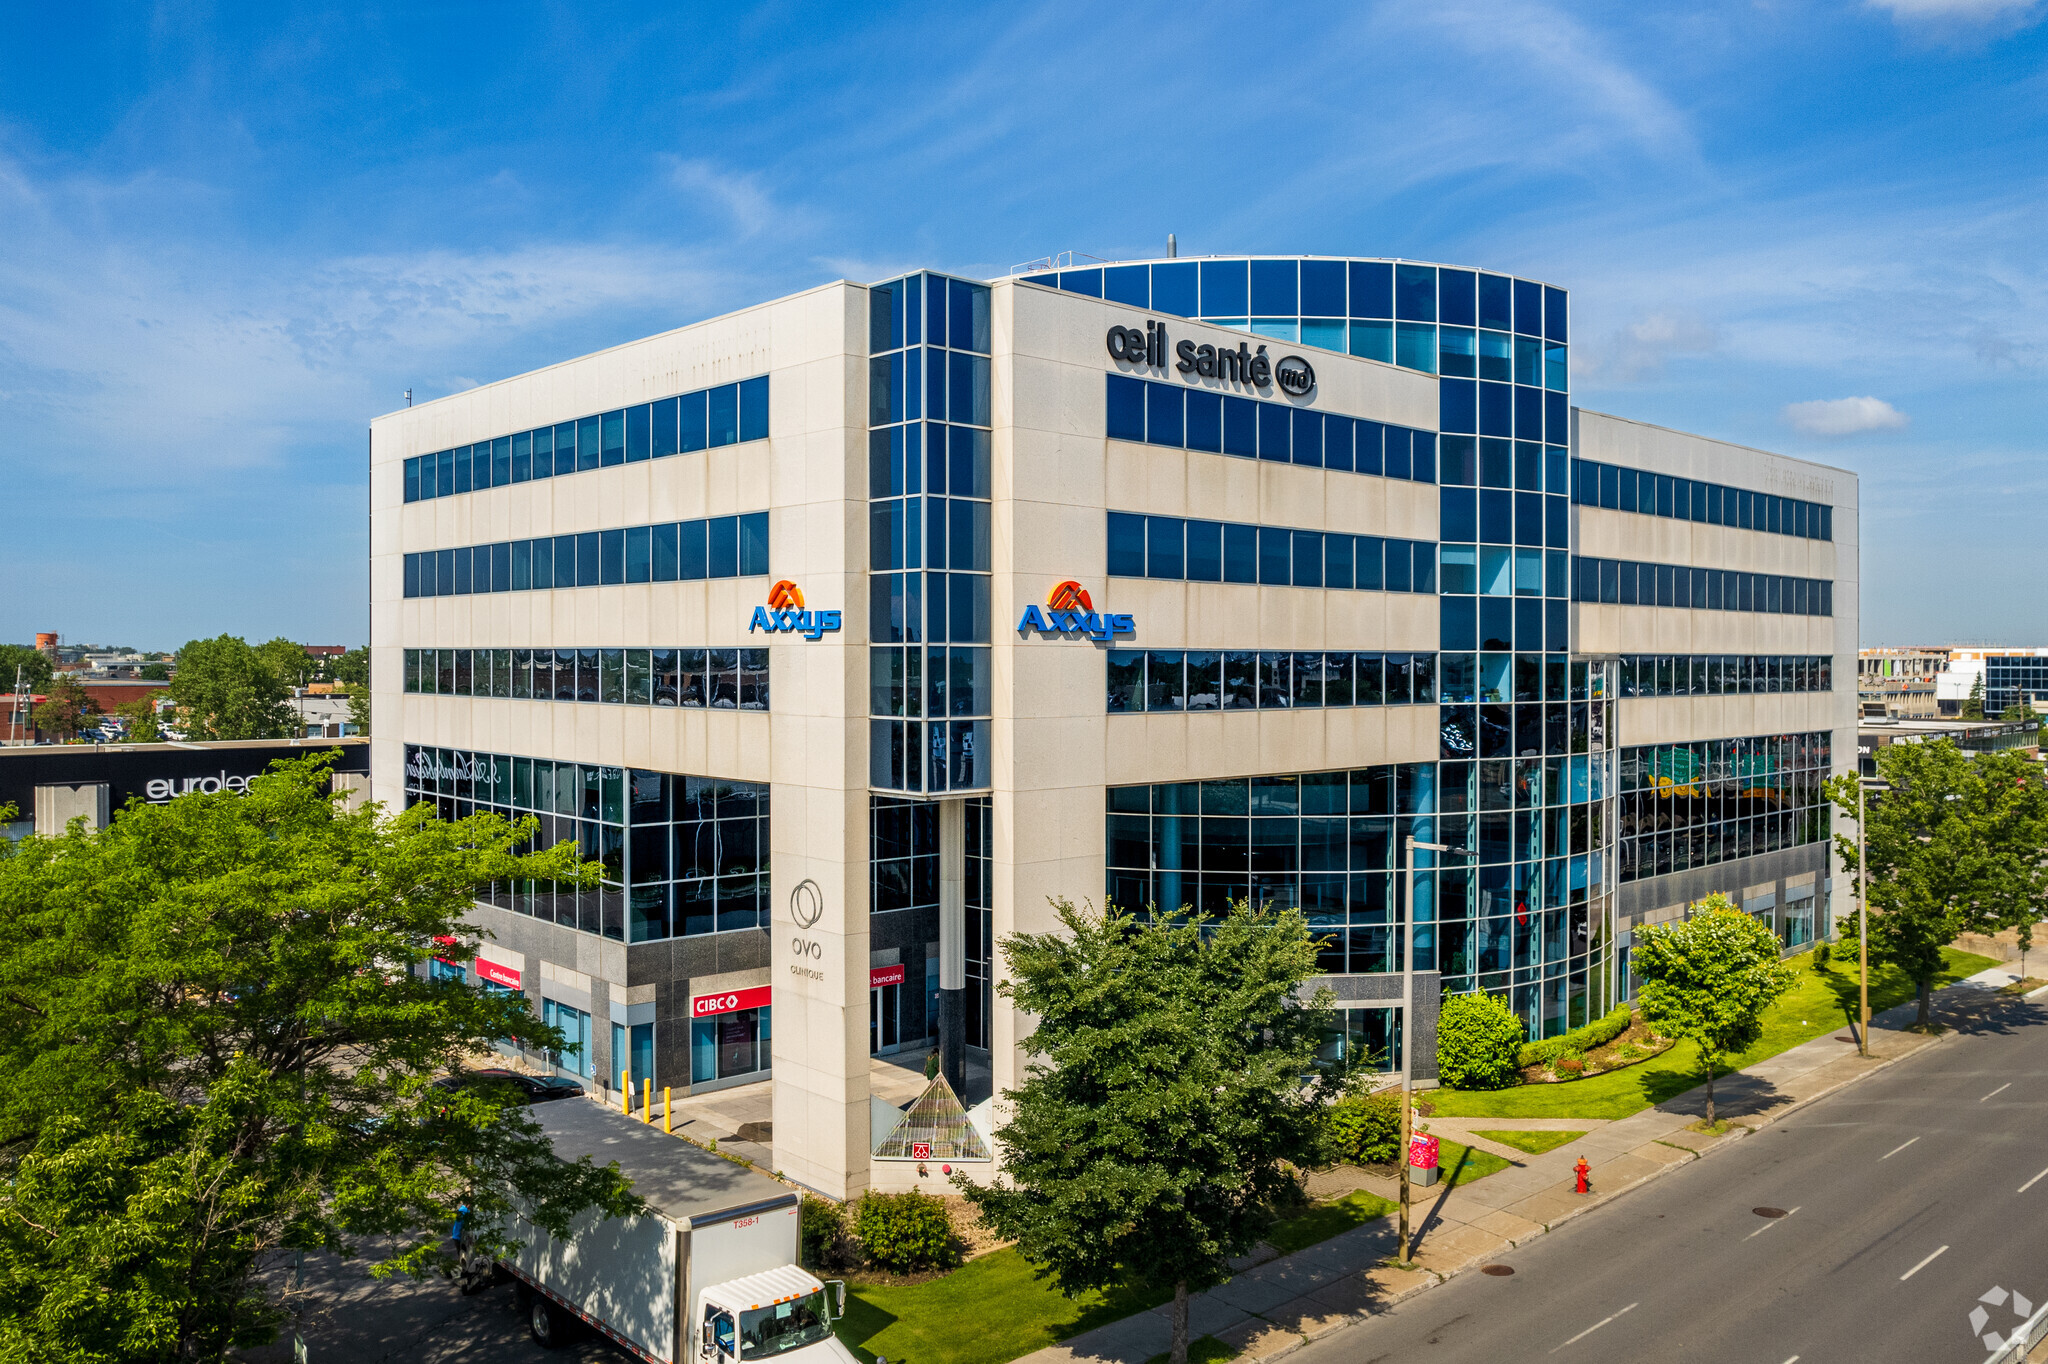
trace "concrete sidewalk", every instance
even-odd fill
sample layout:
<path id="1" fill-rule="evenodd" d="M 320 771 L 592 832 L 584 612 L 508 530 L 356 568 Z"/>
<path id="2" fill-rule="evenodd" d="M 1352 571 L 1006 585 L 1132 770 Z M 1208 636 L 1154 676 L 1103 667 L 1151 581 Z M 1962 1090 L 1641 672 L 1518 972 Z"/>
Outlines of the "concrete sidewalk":
<path id="1" fill-rule="evenodd" d="M 1191 1338 L 1212 1335 L 1250 1360 L 1274 1359 L 1494 1257 L 1725 1143 L 1739 1139 L 1818 1098 L 1943 1039 L 1901 1031 L 1916 1020 L 1916 1007 L 1910 1003 L 1873 1018 L 1869 1060 L 1858 1056 L 1852 1031 L 1824 1035 L 1715 1082 L 1716 1115 L 1736 1125 L 1720 1138 L 1690 1130 L 1706 1111 L 1704 1086 L 1622 1120 L 1430 1118 L 1429 1130 L 1465 1142 L 1472 1126 L 1495 1130 L 1584 1130 L 1586 1136 L 1538 1157 L 1476 1140 L 1472 1144 L 1515 1159 L 1516 1166 L 1464 1187 L 1417 1194 L 1413 1271 L 1386 1267 L 1397 1251 L 1397 1225 L 1391 1215 L 1298 1252 L 1253 1265 L 1191 1302 Z M 1170 1348 L 1169 1306 L 1123 1319 L 1024 1357 L 1024 1364 L 1142 1364 Z M 1948 1027 L 2007 1026 L 2000 1014 L 2029 1004 L 1995 992 L 2013 973 L 2000 967 L 1936 994 L 1937 1017 Z M 1572 1166 L 1583 1154 L 1592 1168 L 1590 1195 L 1575 1194 Z M 1395 1180 L 1366 1179 L 1364 1188 L 1394 1198 Z"/>

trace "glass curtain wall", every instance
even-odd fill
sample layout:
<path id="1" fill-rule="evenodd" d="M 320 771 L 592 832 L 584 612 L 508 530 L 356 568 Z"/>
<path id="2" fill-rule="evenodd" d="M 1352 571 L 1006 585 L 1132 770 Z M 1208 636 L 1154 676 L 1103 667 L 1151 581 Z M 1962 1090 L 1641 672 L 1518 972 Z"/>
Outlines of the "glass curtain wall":
<path id="1" fill-rule="evenodd" d="M 876 916 L 909 910 L 922 911 L 935 921 L 939 903 L 939 810 L 935 803 L 873 795 L 871 801 L 870 844 L 870 914 Z M 988 796 L 967 799 L 965 835 L 965 911 L 966 1039 L 969 1046 L 989 1047 L 989 1021 L 992 1016 L 992 807 Z M 930 1035 L 936 1023 L 928 1023 L 926 1031 Z M 913 1036 L 918 1031 L 906 1020 Z"/>
<path id="2" fill-rule="evenodd" d="M 990 322 L 988 286 L 926 273 L 870 289 L 870 401 L 871 787 L 917 794 L 985 789 L 989 786 L 990 645 Z"/>

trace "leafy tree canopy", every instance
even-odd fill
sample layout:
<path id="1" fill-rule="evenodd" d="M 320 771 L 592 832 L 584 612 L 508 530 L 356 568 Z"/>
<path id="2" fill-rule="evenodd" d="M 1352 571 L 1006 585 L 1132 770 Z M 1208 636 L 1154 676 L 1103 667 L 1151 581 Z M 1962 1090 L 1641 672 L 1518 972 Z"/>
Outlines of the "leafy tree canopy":
<path id="1" fill-rule="evenodd" d="M 1316 971 L 1316 946 L 1300 913 L 1241 909 L 1218 920 L 1194 914 L 1178 922 L 1141 921 L 1113 908 L 1099 914 L 1054 900 L 1062 933 L 1016 935 L 1003 942 L 1011 977 L 1000 989 L 1039 1022 L 1024 1045 L 1031 1058 L 1022 1087 L 1006 1092 L 1012 1117 L 995 1135 L 1004 1148 L 1008 1179 L 985 1188 L 955 1181 L 991 1225 L 1071 1294 L 1134 1282 L 1174 1293 L 1173 1362 L 1184 1364 L 1188 1344 L 1187 1295 L 1227 1276 L 1229 1258 L 1247 1253 L 1265 1225 L 1263 1209 L 1290 1185 L 1284 1162 L 1314 1158 L 1324 1100 L 1343 1086 L 1338 1076 L 1316 1074 L 1314 1053 L 1330 1015 L 1327 991 L 1304 1003 L 1296 989 Z"/>
<path id="2" fill-rule="evenodd" d="M 1793 985 L 1793 972 L 1780 961 L 1778 938 L 1761 921 L 1737 908 L 1725 895 L 1715 894 L 1693 904 L 1686 920 L 1638 928 L 1630 965 L 1642 983 L 1640 1001 L 1645 1019 L 1667 1035 L 1696 1041 L 1707 1071 L 1707 1122 L 1715 1122 L 1713 1079 L 1722 1056 L 1743 1050 L 1760 1038 L 1762 1012 Z"/>
<path id="3" fill-rule="evenodd" d="M 1878 749 L 1876 763 L 1885 789 L 1868 792 L 1864 844 L 1869 862 L 1869 936 L 1872 956 L 1896 965 L 1917 983 L 1921 1027 L 1930 1023 L 1931 982 L 1944 966 L 1940 950 L 1964 931 L 1990 932 L 2033 925 L 2048 907 L 2048 868 L 2042 857 L 2048 841 L 2048 793 L 2035 766 L 2018 752 L 1966 755 L 1948 740 L 1925 744 L 1889 744 Z M 1841 813 L 1834 840 L 1853 882 L 1859 862 L 1855 830 L 1858 790 L 1854 775 L 1831 779 L 1827 791 Z"/>
<path id="4" fill-rule="evenodd" d="M 83 729 L 96 722 L 101 710 L 85 687 L 74 677 L 68 674 L 54 675 L 46 687 L 46 700 L 35 708 L 33 715 L 36 728 L 67 738 L 73 737 Z"/>
<path id="5" fill-rule="evenodd" d="M 1498 993 L 1453 994 L 1443 999 L 1437 1034 L 1439 1078 L 1449 1086 L 1462 1089 L 1497 1089 L 1519 1081 L 1519 1051 L 1527 1036 L 1527 1027 Z"/>
<path id="6" fill-rule="evenodd" d="M 54 674 L 50 659 L 31 645 L 17 644 L 0 644 L 0 692 L 12 692 L 16 684 L 17 668 L 22 684 L 32 692 L 43 692 Z"/>
<path id="7" fill-rule="evenodd" d="M 288 702 L 289 688 L 279 675 L 276 664 L 238 637 L 223 635 L 213 639 L 189 641 L 178 653 L 178 668 L 169 692 L 178 709 L 178 726 L 193 740 L 232 740 L 288 737 L 294 730 L 294 715 Z"/>
<path id="8" fill-rule="evenodd" d="M 123 742 L 140 743 L 160 742 L 163 736 L 154 701 L 148 697 L 120 704 L 115 709 L 115 714 L 127 723 Z"/>
<path id="9" fill-rule="evenodd" d="M 256 654 L 288 690 L 300 687 L 302 678 L 312 680 L 317 674 L 317 667 L 302 645 L 281 637 L 277 637 L 253 647 Z"/>
<path id="10" fill-rule="evenodd" d="M 280 1318 L 257 1273 L 278 1254 L 306 1248 L 354 1255 L 368 1236 L 392 1248 L 375 1272 L 420 1274 L 451 1263 L 447 1231 L 465 1202 L 485 1253 L 504 1248 L 505 1219 L 515 1200 L 557 1233 L 585 1206 L 619 1214 L 637 1206 L 616 1170 L 561 1163 L 521 1103 L 492 1089 L 434 1090 L 428 1081 L 460 1058 L 515 1035 L 545 1046 L 562 1040 L 528 1013 L 524 999 L 415 976 L 429 955 L 466 959 L 476 943 L 463 918 L 484 882 L 515 877 L 583 878 L 570 846 L 522 854 L 534 827 L 485 814 L 442 824 L 422 805 L 388 820 L 375 804 L 352 810 L 327 790 L 330 754 L 279 763 L 243 796 L 188 794 L 161 805 L 130 804 L 107 829 L 28 838 L 0 858 L 0 1093 L 0 1359 L 95 1364 L 220 1360 L 227 1349 L 270 1338 Z"/>

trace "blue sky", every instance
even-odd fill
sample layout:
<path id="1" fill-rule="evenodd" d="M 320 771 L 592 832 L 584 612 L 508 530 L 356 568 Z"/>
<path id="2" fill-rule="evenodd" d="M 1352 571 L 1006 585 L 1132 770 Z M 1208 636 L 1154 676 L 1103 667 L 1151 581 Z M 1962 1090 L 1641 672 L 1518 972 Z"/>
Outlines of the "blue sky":
<path id="1" fill-rule="evenodd" d="M 1063 249 L 1112 258 L 1158 255 L 1173 231 L 1184 251 L 1396 255 L 1513 270 L 1574 292 L 1574 399 L 1583 405 L 1838 464 L 1864 475 L 1866 644 L 1974 640 L 2048 645 L 2039 593 L 2048 320 L 2048 0 L 1887 0 L 1883 3 L 1471 4 L 895 6 L 412 6 L 279 15 L 276 6 L 15 6 L 0 61 L 0 526 L 7 570 L 0 640 L 55 628 L 71 639 L 162 648 L 220 632 L 352 643 L 365 637 L 365 423 L 411 389 L 428 398 L 842 276 L 869 281 L 914 264 L 985 276 Z"/>

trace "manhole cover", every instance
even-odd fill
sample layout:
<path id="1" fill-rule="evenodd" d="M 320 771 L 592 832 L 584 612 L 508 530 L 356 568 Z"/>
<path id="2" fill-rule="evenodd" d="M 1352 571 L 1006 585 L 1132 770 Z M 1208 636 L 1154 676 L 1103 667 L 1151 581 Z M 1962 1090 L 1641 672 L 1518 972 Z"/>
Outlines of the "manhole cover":
<path id="1" fill-rule="evenodd" d="M 1765 1218 L 1781 1218 L 1787 1215 L 1787 1211 L 1781 1208 L 1761 1206 L 1752 1209 L 1755 1215 Z"/>
<path id="2" fill-rule="evenodd" d="M 1512 1276 L 1516 1271 L 1510 1266 L 1502 1264 L 1491 1264 L 1482 1266 L 1481 1271 L 1485 1275 L 1500 1277 Z"/>

